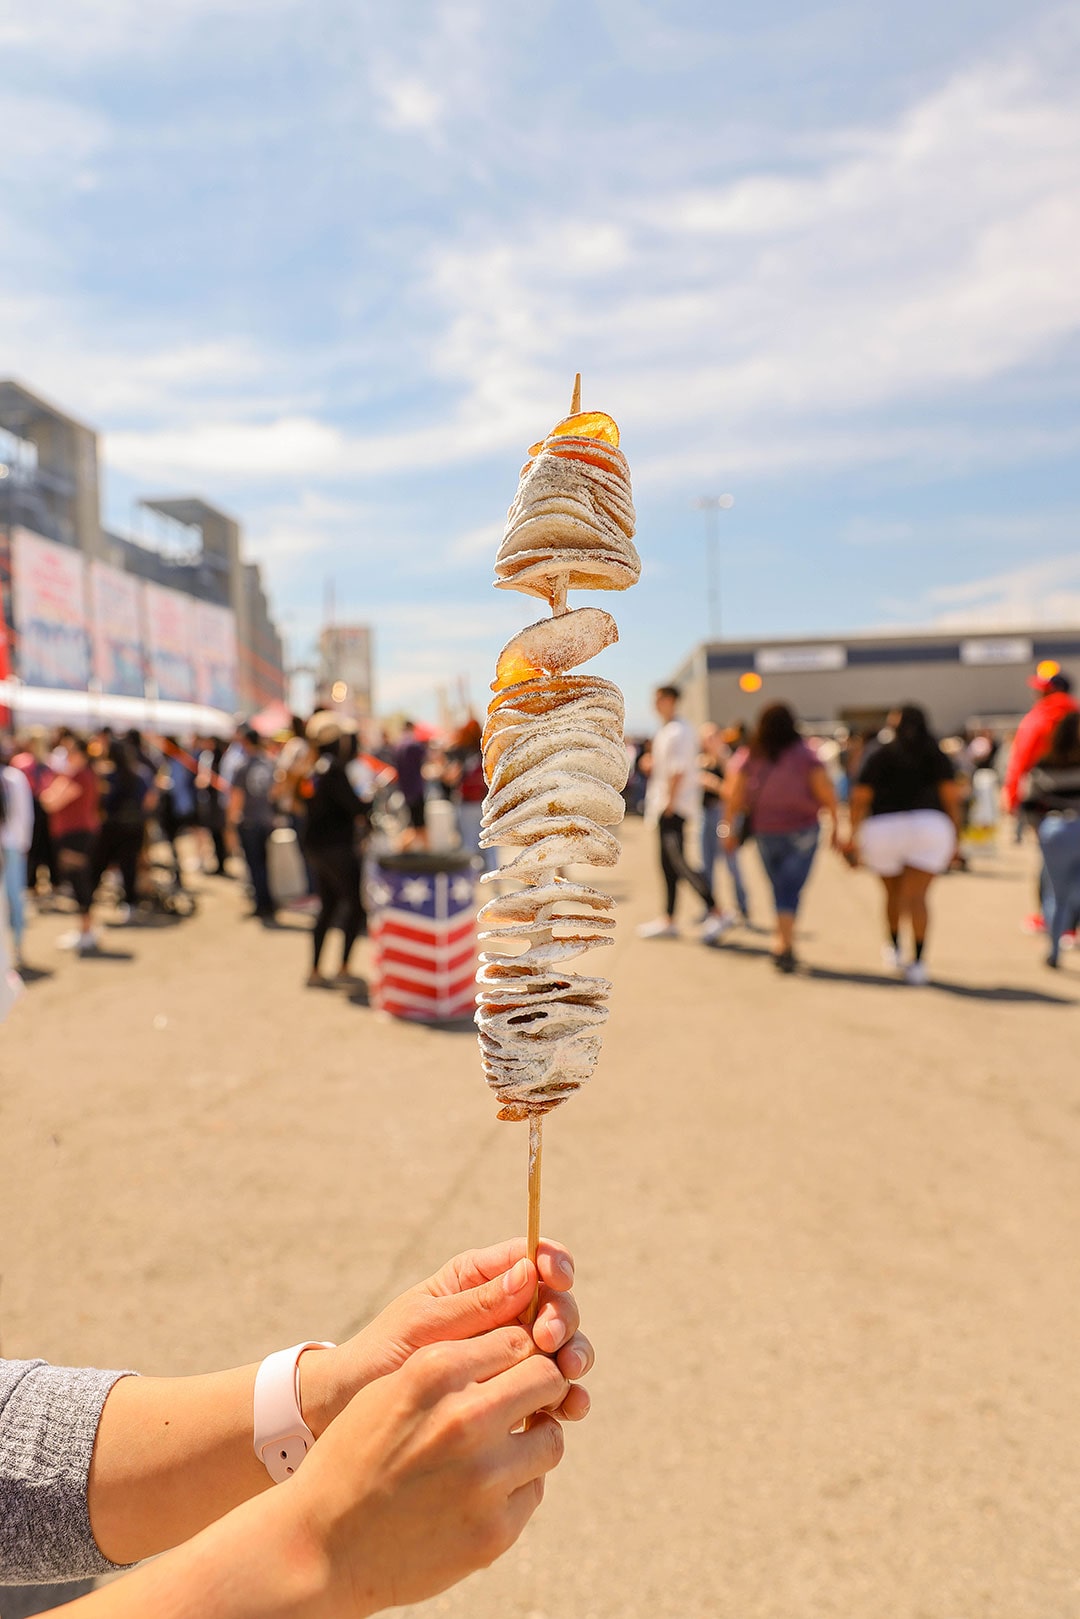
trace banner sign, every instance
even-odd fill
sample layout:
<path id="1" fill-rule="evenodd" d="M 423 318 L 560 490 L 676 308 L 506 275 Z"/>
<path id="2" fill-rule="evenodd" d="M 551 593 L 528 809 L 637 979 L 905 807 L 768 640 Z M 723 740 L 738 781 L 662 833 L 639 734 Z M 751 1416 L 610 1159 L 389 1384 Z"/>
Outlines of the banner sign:
<path id="1" fill-rule="evenodd" d="M 12 583 L 14 628 L 17 634 L 17 674 L 26 684 L 68 690 L 87 690 L 91 673 L 90 652 L 85 596 L 85 563 L 79 551 L 54 543 L 19 527 L 12 534 Z"/>
<path id="2" fill-rule="evenodd" d="M 144 581 L 142 586 L 148 675 L 156 687 L 156 695 L 165 700 L 194 702 L 196 693 L 194 658 L 194 614 L 192 599 L 179 592 Z"/>
<path id="3" fill-rule="evenodd" d="M 756 670 L 762 674 L 778 674 L 804 672 L 837 671 L 847 667 L 847 652 L 844 646 L 834 645 L 769 648 L 762 648 L 756 653 L 754 661 Z"/>
<path id="4" fill-rule="evenodd" d="M 1034 649 L 1032 640 L 1018 637 L 973 639 L 964 641 L 960 643 L 960 661 L 966 665 L 979 666 L 1007 664 L 1024 664 L 1034 661 Z"/>
<path id="5" fill-rule="evenodd" d="M 231 713 L 238 707 L 238 653 L 235 616 L 231 609 L 199 601 L 194 604 L 195 626 L 195 668 L 198 702 Z"/>
<path id="6" fill-rule="evenodd" d="M 104 692 L 124 696 L 142 697 L 144 693 L 144 672 L 139 583 L 135 577 L 95 559 L 90 565 L 90 588 L 93 624 L 94 673 Z"/>

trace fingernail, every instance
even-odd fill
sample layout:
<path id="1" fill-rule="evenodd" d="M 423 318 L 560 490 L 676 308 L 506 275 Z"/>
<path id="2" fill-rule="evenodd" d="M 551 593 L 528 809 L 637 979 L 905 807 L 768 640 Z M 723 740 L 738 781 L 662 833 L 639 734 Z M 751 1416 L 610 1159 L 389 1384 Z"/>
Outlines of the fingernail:
<path id="1" fill-rule="evenodd" d="M 562 1369 L 566 1375 L 572 1378 L 579 1376 L 584 1372 L 586 1361 L 584 1353 L 576 1349 L 571 1349 L 563 1356 Z"/>
<path id="2" fill-rule="evenodd" d="M 556 1351 L 565 1340 L 566 1336 L 565 1324 L 555 1315 L 545 1315 L 542 1322 L 545 1334 L 549 1338 L 550 1352 Z"/>
<path id="3" fill-rule="evenodd" d="M 528 1260 L 523 1259 L 518 1261 L 510 1271 L 504 1276 L 504 1288 L 507 1294 L 513 1294 L 521 1290 L 528 1278 L 529 1272 Z"/>
<path id="4" fill-rule="evenodd" d="M 557 1262 L 558 1268 L 569 1281 L 573 1282 L 575 1274 L 574 1266 L 571 1260 L 565 1256 L 560 1256 Z"/>

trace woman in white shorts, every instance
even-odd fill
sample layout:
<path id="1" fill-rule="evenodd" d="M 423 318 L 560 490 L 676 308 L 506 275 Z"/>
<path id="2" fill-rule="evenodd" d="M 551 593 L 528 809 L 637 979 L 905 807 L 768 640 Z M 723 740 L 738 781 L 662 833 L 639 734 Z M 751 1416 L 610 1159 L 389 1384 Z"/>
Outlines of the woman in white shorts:
<path id="1" fill-rule="evenodd" d="M 905 918 L 911 923 L 912 955 L 903 972 L 909 984 L 926 984 L 927 973 L 923 957 L 928 927 L 927 894 L 934 877 L 946 870 L 955 852 L 960 821 L 960 792 L 953 767 L 930 732 L 922 709 L 908 705 L 890 719 L 894 732 L 893 740 L 874 749 L 864 761 L 850 798 L 851 833 L 846 852 L 852 864 L 862 863 L 882 877 L 886 899 L 886 923 L 890 941 L 883 951 L 887 966 L 901 966 L 900 931 Z"/>

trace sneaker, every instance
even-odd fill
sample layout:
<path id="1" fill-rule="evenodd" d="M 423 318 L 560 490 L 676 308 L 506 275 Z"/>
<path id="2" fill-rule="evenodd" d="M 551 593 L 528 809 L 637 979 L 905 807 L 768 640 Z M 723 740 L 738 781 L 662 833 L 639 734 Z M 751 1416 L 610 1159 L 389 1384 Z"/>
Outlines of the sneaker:
<path id="1" fill-rule="evenodd" d="M 796 970 L 797 963 L 793 951 L 784 951 L 773 955 L 773 963 L 776 970 L 785 975 L 793 974 Z"/>
<path id="2" fill-rule="evenodd" d="M 898 970 L 902 964 L 899 949 L 890 943 L 882 946 L 881 951 L 882 966 L 888 970 Z"/>
<path id="3" fill-rule="evenodd" d="M 720 914 L 712 913 L 707 916 L 702 926 L 701 935 L 702 942 L 706 944 L 713 944 L 735 925 L 733 916 L 728 913 Z"/>
<path id="4" fill-rule="evenodd" d="M 904 969 L 904 978 L 907 984 L 914 986 L 926 986 L 929 982 L 929 975 L 925 963 L 921 961 L 911 961 Z"/>
<path id="5" fill-rule="evenodd" d="M 86 933 L 81 933 L 78 942 L 75 947 L 76 953 L 82 956 L 94 953 L 99 949 L 99 941 L 97 936 L 93 931 Z"/>
<path id="6" fill-rule="evenodd" d="M 56 941 L 56 947 L 61 950 L 74 951 L 78 949 L 82 935 L 81 930 L 75 929 L 67 932 L 59 936 Z"/>
<path id="7" fill-rule="evenodd" d="M 1023 933 L 1030 935 L 1044 934 L 1046 930 L 1045 922 L 1043 916 L 1038 913 L 1034 913 L 1024 918 L 1020 925 Z"/>
<path id="8" fill-rule="evenodd" d="M 679 930 L 675 923 L 669 919 L 657 919 L 639 925 L 636 930 L 638 936 L 645 939 L 675 938 L 679 937 Z"/>
<path id="9" fill-rule="evenodd" d="M 1076 948 L 1077 940 L 1077 935 L 1075 931 L 1069 931 L 1062 934 L 1059 943 L 1060 950 L 1070 951 Z"/>

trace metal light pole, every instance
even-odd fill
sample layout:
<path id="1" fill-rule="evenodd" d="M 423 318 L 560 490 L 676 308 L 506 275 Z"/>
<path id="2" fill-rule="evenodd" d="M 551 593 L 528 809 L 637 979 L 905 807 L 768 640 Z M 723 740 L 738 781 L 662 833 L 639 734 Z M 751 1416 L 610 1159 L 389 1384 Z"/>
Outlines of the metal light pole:
<path id="1" fill-rule="evenodd" d="M 694 501 L 694 508 L 702 511 L 705 516 L 706 573 L 708 622 L 710 638 L 719 640 L 721 633 L 721 613 L 719 567 L 719 511 L 733 508 L 734 498 L 729 492 L 716 496 L 703 496 Z"/>

